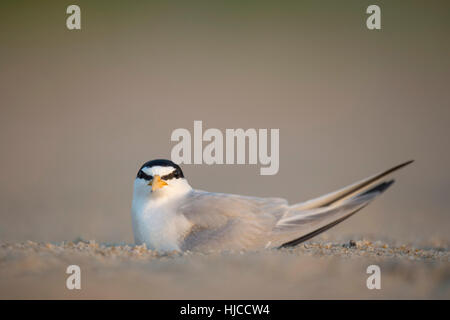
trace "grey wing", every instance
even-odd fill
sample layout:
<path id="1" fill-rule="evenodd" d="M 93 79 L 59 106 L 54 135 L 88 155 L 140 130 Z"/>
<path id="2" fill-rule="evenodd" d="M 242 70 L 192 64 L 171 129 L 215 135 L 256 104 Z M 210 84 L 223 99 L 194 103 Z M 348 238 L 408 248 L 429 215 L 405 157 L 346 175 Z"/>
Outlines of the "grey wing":
<path id="1" fill-rule="evenodd" d="M 269 236 L 279 219 L 286 214 L 288 207 L 287 201 L 279 198 L 262 198 L 192 190 L 180 204 L 177 210 L 178 214 L 183 214 L 192 226 L 181 242 L 181 250 L 222 250 L 257 249 L 264 248 L 269 240 Z"/>
<path id="2" fill-rule="evenodd" d="M 192 228 L 184 238 L 181 245 L 182 250 L 192 250 L 196 249 L 205 250 L 252 249 L 294 246 L 315 236 L 333 227 L 351 216 L 363 208 L 392 185 L 394 180 L 383 181 L 387 175 L 413 162 L 409 161 L 337 191 L 309 201 L 289 206 L 286 200 L 277 198 L 262 198 L 198 191 L 192 191 L 180 205 L 178 209 L 179 213 L 184 215 L 192 224 Z"/>

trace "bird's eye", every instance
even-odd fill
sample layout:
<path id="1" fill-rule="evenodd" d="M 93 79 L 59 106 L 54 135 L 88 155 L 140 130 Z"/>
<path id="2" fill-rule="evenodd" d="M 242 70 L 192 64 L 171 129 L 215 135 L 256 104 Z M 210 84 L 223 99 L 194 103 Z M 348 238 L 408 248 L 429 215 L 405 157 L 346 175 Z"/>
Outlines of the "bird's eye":
<path id="1" fill-rule="evenodd" d="M 175 175 L 178 180 L 178 178 L 182 178 L 184 177 L 182 171 L 178 169 L 175 171 Z"/>
<path id="2" fill-rule="evenodd" d="M 171 173 L 161 177 L 162 181 L 163 180 L 178 179 L 182 177 L 183 177 L 180 171 L 178 170 L 176 170 L 172 172 Z"/>
<path id="3" fill-rule="evenodd" d="M 141 170 L 138 173 L 137 178 L 147 180 L 152 180 L 153 178 L 152 176 L 147 174 Z"/>

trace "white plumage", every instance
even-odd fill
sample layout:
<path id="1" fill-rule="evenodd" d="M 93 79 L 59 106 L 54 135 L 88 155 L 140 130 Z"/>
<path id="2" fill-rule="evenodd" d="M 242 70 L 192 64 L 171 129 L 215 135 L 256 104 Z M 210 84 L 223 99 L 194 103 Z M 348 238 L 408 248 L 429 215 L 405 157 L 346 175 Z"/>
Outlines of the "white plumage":
<path id="1" fill-rule="evenodd" d="M 148 248 L 159 251 L 175 251 L 248 250 L 254 250 L 295 245 L 325 231 L 349 217 L 364 207 L 391 185 L 395 180 L 385 181 L 386 176 L 413 161 L 409 161 L 391 169 L 365 179 L 335 192 L 299 204 L 289 205 L 286 200 L 278 198 L 262 198 L 202 191 L 193 189 L 184 177 L 180 167 L 168 160 L 154 160 L 148 162 L 141 168 L 135 181 L 132 208 L 132 224 L 136 244 L 145 244 Z"/>

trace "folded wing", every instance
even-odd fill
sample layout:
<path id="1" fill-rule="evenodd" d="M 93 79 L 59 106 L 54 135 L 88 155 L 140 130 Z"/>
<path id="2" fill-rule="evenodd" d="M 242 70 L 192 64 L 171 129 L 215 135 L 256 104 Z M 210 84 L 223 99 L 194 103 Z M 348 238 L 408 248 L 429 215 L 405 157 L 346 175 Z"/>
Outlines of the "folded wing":
<path id="1" fill-rule="evenodd" d="M 235 250 L 246 249 L 251 250 L 263 248 L 283 247 L 294 246 L 315 236 L 327 230 L 348 218 L 366 206 L 375 198 L 382 193 L 393 184 L 395 180 L 385 180 L 388 175 L 413 162 L 409 161 L 334 192 L 305 202 L 289 206 L 286 200 L 278 198 L 261 198 L 193 190 L 179 205 L 177 212 L 184 215 L 193 227 L 184 235 L 181 244 L 181 250 Z"/>
<path id="2" fill-rule="evenodd" d="M 286 200 L 278 198 L 267 198 L 249 197 L 231 194 L 216 193 L 193 190 L 177 209 L 178 213 L 183 214 L 192 225 L 191 230 L 185 235 L 181 242 L 181 249 L 206 251 L 213 250 L 236 250 L 245 249 L 252 250 L 264 248 L 268 238 L 277 222 L 290 209 Z"/>

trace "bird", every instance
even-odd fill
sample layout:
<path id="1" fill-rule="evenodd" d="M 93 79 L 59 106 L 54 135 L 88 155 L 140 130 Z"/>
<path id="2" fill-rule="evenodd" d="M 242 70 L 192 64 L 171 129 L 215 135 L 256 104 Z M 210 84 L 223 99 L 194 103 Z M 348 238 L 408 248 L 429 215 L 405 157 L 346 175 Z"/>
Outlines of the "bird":
<path id="1" fill-rule="evenodd" d="M 156 159 L 143 163 L 135 177 L 131 212 L 133 233 L 136 245 L 145 245 L 147 249 L 159 252 L 174 252 L 248 251 L 292 247 L 310 239 L 347 219 L 365 207 L 394 183 L 394 179 L 387 179 L 389 175 L 414 161 L 408 161 L 359 181 L 341 189 L 307 201 L 291 205 L 285 199 L 256 197 L 196 190 L 190 186 L 179 165 L 167 159 Z"/>

